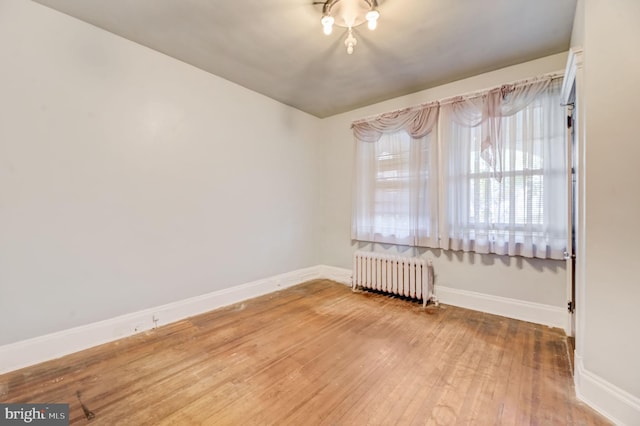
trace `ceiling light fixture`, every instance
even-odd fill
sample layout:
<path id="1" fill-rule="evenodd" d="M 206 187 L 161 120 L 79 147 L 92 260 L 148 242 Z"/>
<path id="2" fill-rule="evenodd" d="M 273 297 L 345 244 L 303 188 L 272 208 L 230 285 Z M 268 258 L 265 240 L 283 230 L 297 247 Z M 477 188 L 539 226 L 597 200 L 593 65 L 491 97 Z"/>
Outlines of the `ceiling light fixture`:
<path id="1" fill-rule="evenodd" d="M 323 15 L 321 20 L 324 34 L 330 35 L 334 25 L 348 29 L 347 36 L 344 42 L 348 54 L 352 54 L 357 43 L 357 41 L 353 34 L 353 28 L 367 22 L 370 30 L 376 29 L 377 25 L 377 21 L 380 16 L 378 9 L 378 0 L 328 0 L 320 2 L 315 2 L 315 4 L 323 4 Z"/>

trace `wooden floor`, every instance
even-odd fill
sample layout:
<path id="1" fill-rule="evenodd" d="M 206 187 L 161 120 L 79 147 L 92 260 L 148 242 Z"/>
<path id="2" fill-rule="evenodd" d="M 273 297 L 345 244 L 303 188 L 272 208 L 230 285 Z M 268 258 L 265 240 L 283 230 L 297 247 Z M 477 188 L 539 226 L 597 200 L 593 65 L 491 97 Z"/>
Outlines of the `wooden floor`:
<path id="1" fill-rule="evenodd" d="M 344 285 L 318 280 L 52 361 L 0 376 L 0 402 L 70 403 L 71 424 L 114 425 L 245 425 L 249 424 L 306 425 L 324 424 L 337 425 L 446 424 L 483 425 L 585 425 L 608 424 L 605 419 L 575 399 L 565 337 L 560 330 L 448 306 L 422 308 L 419 304 L 375 294 L 353 293 Z"/>

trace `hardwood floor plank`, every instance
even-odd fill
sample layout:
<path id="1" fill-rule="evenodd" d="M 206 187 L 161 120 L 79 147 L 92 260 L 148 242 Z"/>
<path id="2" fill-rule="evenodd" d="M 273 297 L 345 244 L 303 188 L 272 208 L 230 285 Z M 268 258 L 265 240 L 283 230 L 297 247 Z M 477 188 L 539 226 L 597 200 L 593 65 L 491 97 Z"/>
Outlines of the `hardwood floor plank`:
<path id="1" fill-rule="evenodd" d="M 467 424 L 472 425 L 553 424 L 604 425 L 608 421 L 575 399 L 565 337 L 560 330 L 449 306 L 423 308 L 417 303 L 379 294 L 353 293 L 345 286 L 325 280 L 316 280 L 289 289 L 244 302 L 45 363 L 0 376 L 0 399 L 4 402 L 29 402 L 70 403 L 70 424 L 115 425 L 301 425 Z M 85 408 L 96 415 L 91 421 L 86 418 Z"/>

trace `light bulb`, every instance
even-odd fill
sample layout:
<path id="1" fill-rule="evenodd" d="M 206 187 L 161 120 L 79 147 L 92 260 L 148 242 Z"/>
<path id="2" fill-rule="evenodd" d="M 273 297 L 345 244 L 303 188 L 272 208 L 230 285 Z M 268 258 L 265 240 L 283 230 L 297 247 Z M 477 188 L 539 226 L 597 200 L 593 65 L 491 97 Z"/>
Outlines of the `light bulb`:
<path id="1" fill-rule="evenodd" d="M 332 27 L 334 22 L 334 18 L 332 16 L 326 15 L 322 17 L 321 22 L 323 26 L 323 30 L 325 35 L 330 35 L 332 32 Z"/>
<path id="2" fill-rule="evenodd" d="M 349 44 L 347 47 L 347 52 L 349 55 L 353 54 L 354 48 L 352 44 Z"/>
<path id="3" fill-rule="evenodd" d="M 380 15 L 378 11 L 374 9 L 375 10 L 371 10 L 366 14 L 366 18 L 368 22 L 368 28 L 371 30 L 375 30 L 377 26 L 377 21 Z"/>

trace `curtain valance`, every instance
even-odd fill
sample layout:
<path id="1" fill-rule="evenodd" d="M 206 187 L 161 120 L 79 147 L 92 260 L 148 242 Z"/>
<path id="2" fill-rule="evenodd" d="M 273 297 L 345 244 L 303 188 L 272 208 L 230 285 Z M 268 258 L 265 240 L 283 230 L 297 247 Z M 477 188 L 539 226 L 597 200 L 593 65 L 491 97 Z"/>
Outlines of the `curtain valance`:
<path id="1" fill-rule="evenodd" d="M 373 119 L 354 122 L 352 126 L 356 139 L 363 142 L 377 142 L 384 133 L 393 133 L 404 129 L 412 138 L 417 139 L 422 138 L 432 131 L 438 122 L 439 104 L 436 102 L 417 107 L 405 109 L 383 114 Z"/>
<path id="2" fill-rule="evenodd" d="M 551 82 L 561 80 L 562 76 L 548 75 L 538 78 L 500 86 L 475 95 L 456 97 L 423 105 L 382 114 L 372 119 L 356 121 L 351 125 L 357 141 L 373 143 L 378 141 L 382 134 L 405 130 L 413 139 L 419 139 L 430 133 L 437 125 L 440 113 L 449 121 L 470 128 L 481 126 L 481 139 L 480 156 L 489 166 L 495 179 L 501 182 L 504 168 L 504 154 L 501 124 L 503 118 L 512 116 L 525 108 L 550 86 Z"/>

